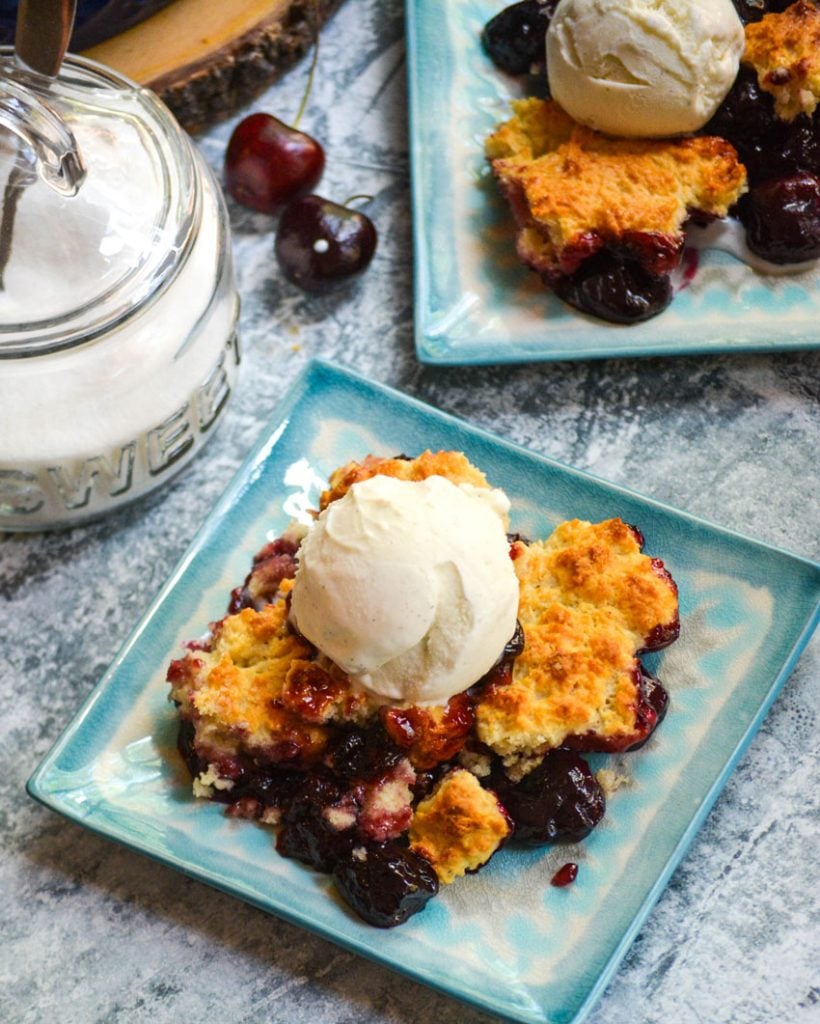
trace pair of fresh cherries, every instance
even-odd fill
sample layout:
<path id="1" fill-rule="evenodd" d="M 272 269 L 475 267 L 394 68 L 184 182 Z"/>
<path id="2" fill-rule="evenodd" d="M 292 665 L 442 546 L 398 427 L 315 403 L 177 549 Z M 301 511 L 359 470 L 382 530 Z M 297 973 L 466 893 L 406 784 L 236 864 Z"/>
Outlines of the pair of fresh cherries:
<path id="1" fill-rule="evenodd" d="M 377 233 L 372 221 L 364 213 L 312 193 L 324 172 L 325 156 L 322 145 L 309 135 L 267 113 L 257 112 L 238 123 L 228 144 L 225 160 L 225 184 L 230 195 L 241 204 L 266 214 L 281 213 L 276 235 L 275 251 L 278 262 L 288 280 L 308 291 L 321 292 L 345 283 L 368 266 L 376 249 Z"/>

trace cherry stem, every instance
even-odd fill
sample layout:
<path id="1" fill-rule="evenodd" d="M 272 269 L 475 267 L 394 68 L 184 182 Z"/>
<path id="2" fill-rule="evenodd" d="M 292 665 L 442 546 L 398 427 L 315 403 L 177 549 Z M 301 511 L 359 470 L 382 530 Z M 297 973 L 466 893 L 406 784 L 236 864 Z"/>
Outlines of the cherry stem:
<path id="1" fill-rule="evenodd" d="M 318 0 L 314 0 L 309 6 L 309 11 L 313 13 L 314 46 L 311 64 L 309 69 L 307 82 L 293 125 L 297 129 L 306 108 L 307 104 L 312 88 L 314 76 L 318 61 L 319 52 L 320 20 L 318 12 Z"/>
<path id="2" fill-rule="evenodd" d="M 353 202 L 357 200 L 371 201 L 374 197 L 368 194 L 354 194 L 346 199 L 341 205 L 347 207 Z"/>

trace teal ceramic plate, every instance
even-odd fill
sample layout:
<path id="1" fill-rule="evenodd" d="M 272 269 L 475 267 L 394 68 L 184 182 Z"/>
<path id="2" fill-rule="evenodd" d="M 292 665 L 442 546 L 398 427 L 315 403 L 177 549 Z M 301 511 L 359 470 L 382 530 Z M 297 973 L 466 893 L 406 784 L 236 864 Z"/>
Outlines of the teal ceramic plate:
<path id="1" fill-rule="evenodd" d="M 612 974 L 807 641 L 818 613 L 819 567 L 737 536 L 504 442 L 395 392 L 323 363 L 313 363 L 293 387 L 249 457 L 93 694 L 29 782 L 30 793 L 46 805 L 93 830 L 436 988 L 512 1021 L 556 1024 L 581 1020 Z M 649 663 L 671 691 L 671 709 L 662 727 L 641 751 L 604 760 L 628 780 L 611 798 L 603 823 L 580 846 L 535 850 L 502 850 L 479 874 L 458 880 L 404 926 L 386 932 L 362 924 L 336 899 L 326 877 L 277 855 L 269 829 L 226 818 L 219 806 L 192 799 L 189 780 L 175 751 L 175 713 L 167 700 L 166 665 L 225 610 L 228 592 L 246 574 L 253 552 L 314 504 L 331 469 L 367 453 L 417 452 L 426 448 L 463 449 L 512 499 L 513 528 L 528 536 L 543 536 L 568 516 L 596 520 L 617 515 L 641 527 L 651 553 L 662 558 L 679 584 L 683 626 L 681 640 Z M 548 884 L 556 868 L 570 859 L 581 865 L 576 883 L 562 891 Z"/>
<path id="2" fill-rule="evenodd" d="M 493 363 L 649 355 L 684 355 L 725 351 L 780 350 L 817 347 L 820 312 L 820 268 L 780 277 L 758 274 L 729 253 L 713 249 L 702 251 L 693 283 L 677 294 L 669 309 L 644 324 L 625 326 L 607 324 L 570 309 L 553 296 L 516 258 L 511 214 L 498 195 L 483 156 L 483 139 L 508 115 L 510 99 L 520 94 L 517 81 L 496 71 L 480 44 L 480 32 L 486 21 L 505 6 L 504 0 L 461 0 L 457 3 L 435 0 L 407 0 L 407 30 L 415 264 L 415 323 L 417 355 L 422 362 L 449 364 Z"/>

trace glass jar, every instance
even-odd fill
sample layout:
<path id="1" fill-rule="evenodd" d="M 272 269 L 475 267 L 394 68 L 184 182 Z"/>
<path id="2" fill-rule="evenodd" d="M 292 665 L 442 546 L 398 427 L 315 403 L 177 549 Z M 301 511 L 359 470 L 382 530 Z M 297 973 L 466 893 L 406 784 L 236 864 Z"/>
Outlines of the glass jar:
<path id="1" fill-rule="evenodd" d="M 6 49 L 0 59 L 0 530 L 31 530 L 75 524 L 127 503 L 164 484 L 197 453 L 211 434 L 230 395 L 239 359 L 236 335 L 238 300 L 233 277 L 227 215 L 219 186 L 186 135 L 155 96 L 104 67 L 69 56 L 55 80 L 22 69 Z"/>

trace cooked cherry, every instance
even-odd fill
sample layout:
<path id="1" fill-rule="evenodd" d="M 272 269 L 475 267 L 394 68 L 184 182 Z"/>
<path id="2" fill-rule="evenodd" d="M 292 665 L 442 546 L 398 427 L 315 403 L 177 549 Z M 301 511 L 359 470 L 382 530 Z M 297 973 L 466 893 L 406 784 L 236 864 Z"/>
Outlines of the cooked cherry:
<path id="1" fill-rule="evenodd" d="M 566 863 L 552 876 L 550 884 L 555 887 L 566 887 L 576 880 L 578 872 L 578 865 L 573 862 Z"/>
<path id="2" fill-rule="evenodd" d="M 512 636 L 505 646 L 502 652 L 502 660 L 515 659 L 523 651 L 525 644 L 525 636 L 520 621 L 516 620 L 516 624 L 514 632 Z"/>
<path id="3" fill-rule="evenodd" d="M 561 748 L 549 751 L 539 765 L 518 782 L 512 782 L 500 768 L 496 768 L 486 780 L 487 786 L 496 792 L 515 825 L 514 840 L 534 845 L 555 842 L 573 842 L 583 839 L 602 818 L 605 808 L 604 793 L 583 757 L 574 751 Z"/>
<path id="4" fill-rule="evenodd" d="M 234 614 L 247 607 L 251 607 L 260 610 L 262 606 L 273 599 L 283 579 L 293 578 L 296 571 L 296 554 L 298 547 L 297 542 L 284 538 L 278 538 L 264 546 L 253 558 L 252 567 L 243 584 L 232 591 L 228 610 L 228 614 Z"/>
<path id="5" fill-rule="evenodd" d="M 543 64 L 545 60 L 545 35 L 558 0 L 522 0 L 505 8 L 487 23 L 482 33 L 482 41 L 488 55 L 496 66 L 507 73 L 517 75 L 528 73 L 534 65 Z"/>
<path id="6" fill-rule="evenodd" d="M 265 807 L 277 807 L 282 808 L 288 806 L 304 782 L 305 777 L 303 772 L 283 767 L 267 765 L 249 773 L 245 789 L 248 795 L 257 800 Z"/>
<path id="7" fill-rule="evenodd" d="M 744 23 L 756 22 L 762 19 L 766 14 L 782 12 L 795 1 L 793 0 L 733 0 L 739 16 Z"/>
<path id="8" fill-rule="evenodd" d="M 339 818 L 333 819 L 326 814 L 328 808 L 335 807 L 355 814 L 355 805 L 344 792 L 341 785 L 325 770 L 320 768 L 310 773 L 292 794 L 283 814 L 283 826 L 278 834 L 276 848 L 281 855 L 301 860 L 321 871 L 329 872 L 338 858 L 350 849 L 357 835 L 351 819 L 348 827 L 340 827 Z"/>
<path id="9" fill-rule="evenodd" d="M 641 748 L 664 719 L 669 707 L 669 695 L 665 688 L 656 677 L 649 672 L 643 665 L 639 663 L 640 680 L 639 689 L 639 704 L 636 713 L 636 734 L 638 738 L 624 749 L 633 751 Z"/>
<path id="10" fill-rule="evenodd" d="M 816 173 L 820 165 L 820 115 L 815 114 L 812 118 L 802 114 L 786 125 L 782 144 L 777 154 L 781 169 L 779 174 L 771 174 L 772 177 L 780 176 L 784 177 L 801 172 Z"/>
<path id="11" fill-rule="evenodd" d="M 327 771 L 320 768 L 305 776 L 290 801 L 285 814 L 285 822 L 296 822 L 320 812 L 322 808 L 332 805 L 338 802 L 342 796 L 343 791 L 339 782 Z"/>
<path id="12" fill-rule="evenodd" d="M 566 302 L 582 311 L 608 321 L 620 323 L 634 323 L 646 320 L 662 312 L 670 302 L 673 294 L 670 279 L 665 275 L 656 276 L 648 273 L 637 260 L 621 256 L 608 250 L 603 250 L 583 262 L 576 272 L 554 284 L 555 291 Z"/>
<path id="13" fill-rule="evenodd" d="M 463 746 L 473 726 L 475 719 L 474 703 L 470 692 L 453 695 L 442 711 L 421 706 L 398 708 L 383 707 L 380 711 L 380 718 L 385 730 L 393 741 L 405 750 L 414 768 L 428 770 L 453 758 Z"/>
<path id="14" fill-rule="evenodd" d="M 316 195 L 308 195 L 288 206 L 282 214 L 276 236 L 275 250 L 278 261 L 285 275 L 291 282 L 308 291 L 323 291 L 345 282 L 365 269 L 371 261 L 377 242 L 377 233 L 372 221 L 365 214 Z"/>
<path id="15" fill-rule="evenodd" d="M 443 764 L 431 769 L 416 772 L 416 778 L 411 788 L 413 799 L 417 802 L 430 794 L 436 784 L 448 769 L 448 764 Z"/>
<path id="16" fill-rule="evenodd" d="M 347 780 L 359 779 L 368 780 L 385 775 L 406 755 L 388 736 L 379 723 L 365 730 L 353 729 L 343 733 L 331 744 L 325 757 L 326 764 L 331 768 L 335 775 Z"/>
<path id="17" fill-rule="evenodd" d="M 769 135 L 780 123 L 774 109 L 773 97 L 761 88 L 754 67 L 742 66 L 729 92 L 711 119 L 702 130 L 702 134 L 722 136 L 737 146 L 749 140 Z"/>
<path id="18" fill-rule="evenodd" d="M 321 814 L 315 813 L 298 821 L 286 825 L 277 833 L 276 850 L 283 856 L 299 860 L 325 873 L 331 872 L 338 860 L 348 854 L 356 839 L 356 830 L 352 827 L 342 830 L 334 829 Z"/>
<path id="19" fill-rule="evenodd" d="M 254 113 L 240 122 L 230 138 L 225 157 L 225 179 L 228 192 L 240 203 L 264 213 L 273 214 L 284 204 L 314 189 L 323 174 L 325 158 L 322 146 L 309 135 L 287 125 L 274 116 L 264 113 Z"/>
<path id="20" fill-rule="evenodd" d="M 779 179 L 752 188 L 742 199 L 738 207 L 740 218 L 746 228 L 747 240 L 750 249 L 767 260 L 779 264 L 796 263 L 820 257 L 820 178 L 813 174 L 804 173 L 791 177 Z"/>
<path id="21" fill-rule="evenodd" d="M 422 856 L 392 840 L 383 844 L 370 843 L 356 846 L 337 861 L 333 874 L 338 890 L 349 905 L 367 922 L 378 927 L 388 928 L 401 924 L 424 907 L 428 900 L 437 894 L 439 886 L 438 879 L 432 865 Z"/>
<path id="22" fill-rule="evenodd" d="M 820 163 L 820 118 L 801 114 L 789 123 L 781 120 L 775 112 L 773 97 L 760 88 L 755 70 L 743 66 L 730 92 L 713 118 L 703 129 L 703 133 L 722 136 L 734 145 L 747 171 L 750 186 L 761 184 L 773 178 L 788 177 L 801 172 L 815 172 Z"/>

